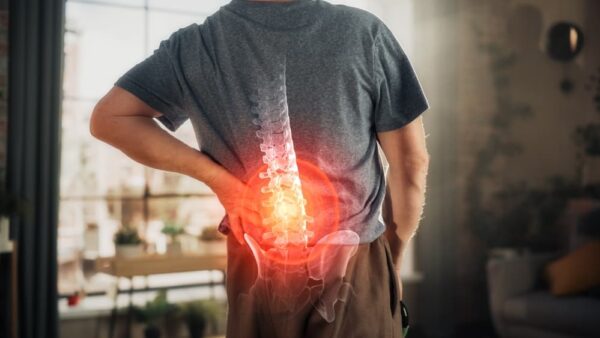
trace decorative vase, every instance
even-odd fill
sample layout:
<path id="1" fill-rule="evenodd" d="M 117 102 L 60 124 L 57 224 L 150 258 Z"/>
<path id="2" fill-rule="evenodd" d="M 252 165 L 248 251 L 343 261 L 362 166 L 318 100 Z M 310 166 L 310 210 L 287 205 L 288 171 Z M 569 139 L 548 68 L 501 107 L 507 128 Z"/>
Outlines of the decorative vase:
<path id="1" fill-rule="evenodd" d="M 144 253 L 142 244 L 118 244 L 120 245 L 116 245 L 116 256 L 122 258 L 134 258 L 143 256 Z"/>

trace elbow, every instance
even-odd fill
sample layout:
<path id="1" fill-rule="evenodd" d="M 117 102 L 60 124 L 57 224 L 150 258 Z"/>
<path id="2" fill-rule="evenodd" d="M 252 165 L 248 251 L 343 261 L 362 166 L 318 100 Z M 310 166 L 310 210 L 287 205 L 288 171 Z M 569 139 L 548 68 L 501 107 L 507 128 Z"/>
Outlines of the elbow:
<path id="1" fill-rule="evenodd" d="M 108 136 L 109 128 L 107 128 L 106 123 L 107 118 L 103 112 L 103 108 L 100 102 L 94 107 L 90 118 L 89 129 L 90 134 L 97 139 L 104 141 L 106 140 Z"/>
<path id="2" fill-rule="evenodd" d="M 421 191 L 424 192 L 426 188 L 426 179 L 429 169 L 429 156 L 424 156 L 410 160 L 408 160 L 406 166 L 406 174 L 407 172 L 406 180 L 408 183 L 417 188 Z"/>
<path id="3" fill-rule="evenodd" d="M 428 170 L 430 161 L 430 157 L 428 153 L 424 152 L 421 154 L 416 154 L 403 157 L 403 166 L 405 171 L 412 172 L 423 172 Z"/>
<path id="4" fill-rule="evenodd" d="M 95 108 L 91 115 L 89 126 L 89 131 L 92 136 L 98 139 L 101 133 L 101 126 L 100 128 L 99 123 L 97 120 Z"/>
<path id="5" fill-rule="evenodd" d="M 429 154 L 425 154 L 408 161 L 408 168 L 409 176 L 412 177 L 412 181 L 417 185 L 423 189 L 425 189 L 425 185 L 426 177 L 428 173 L 429 169 Z"/>

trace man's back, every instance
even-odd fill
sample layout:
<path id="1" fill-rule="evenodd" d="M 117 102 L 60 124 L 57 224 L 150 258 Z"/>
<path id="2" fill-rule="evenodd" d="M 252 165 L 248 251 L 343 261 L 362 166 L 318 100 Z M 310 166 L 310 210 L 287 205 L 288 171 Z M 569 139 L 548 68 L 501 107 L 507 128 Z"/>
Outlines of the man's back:
<path id="1" fill-rule="evenodd" d="M 333 208 L 309 206 L 316 224 L 336 226 L 357 231 L 363 243 L 371 242 L 385 231 L 385 227 L 380 219 L 380 207 L 385 194 L 385 180 L 377 149 L 376 133 L 401 127 L 414 119 L 428 107 L 410 64 L 392 34 L 382 22 L 370 13 L 346 6 L 335 6 L 323 1 L 302 0 L 285 3 L 258 2 L 234 0 L 199 25 L 195 24 L 177 31 L 157 49 L 153 55 L 126 74 L 116 84 L 131 92 L 163 114 L 159 119 L 172 131 L 188 118 L 192 120 L 202 151 L 243 181 L 251 181 L 263 164 L 257 129 L 253 123 L 252 98 L 257 90 L 276 77 L 284 69 L 289 116 L 295 152 L 298 158 L 318 168 L 324 175 L 314 182 L 301 182 L 317 196 L 307 202 L 336 199 L 339 207 L 333 216 Z M 332 219 L 338 217 L 339 224 L 332 225 Z"/>
<path id="2" fill-rule="evenodd" d="M 269 3 L 256 1 L 234 0 L 202 23 L 181 29 L 160 45 L 153 55 L 126 73 L 95 107 L 89 124 L 93 135 L 117 148 L 144 165 L 193 177 L 210 187 L 226 210 L 229 228 L 227 262 L 228 338 L 325 338 L 402 337 L 402 289 L 397 277 L 404 248 L 417 228 L 422 210 L 428 161 L 424 129 L 418 117 L 428 106 L 410 63 L 390 31 L 373 15 L 348 7 L 331 5 L 323 1 L 303 0 Z M 188 118 L 192 120 L 202 151 L 188 146 L 157 126 L 156 118 L 173 130 Z M 268 195 L 266 214 L 256 206 L 258 198 L 245 198 L 248 193 Z M 389 164 L 387 187 L 377 149 L 378 142 Z M 386 226 L 379 219 L 381 202 L 386 195 Z M 256 192 L 254 181 L 270 181 Z M 266 223 L 270 228 L 261 234 L 252 233 Z M 309 236 L 318 243 L 307 243 Z"/>

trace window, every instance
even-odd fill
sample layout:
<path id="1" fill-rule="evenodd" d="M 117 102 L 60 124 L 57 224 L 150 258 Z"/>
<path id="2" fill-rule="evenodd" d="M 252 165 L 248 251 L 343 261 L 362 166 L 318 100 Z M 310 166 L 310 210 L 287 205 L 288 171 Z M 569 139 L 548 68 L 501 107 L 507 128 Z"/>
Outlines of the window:
<path id="1" fill-rule="evenodd" d="M 217 225 L 225 212 L 210 190 L 201 183 L 187 177 L 146 168 L 134 162 L 118 151 L 92 138 L 89 132 L 89 118 L 94 105 L 113 85 L 117 78 L 148 55 L 175 30 L 195 22 L 200 24 L 205 17 L 229 1 L 222 0 L 68 0 L 66 7 L 64 93 L 62 117 L 62 155 L 60 187 L 61 191 L 58 246 L 59 276 L 59 291 L 63 296 L 84 288 L 87 292 L 104 291 L 110 278 L 95 274 L 92 261 L 99 256 L 112 256 L 115 250 L 112 240 L 115 231 L 124 224 L 134 227 L 154 246 L 149 250 L 165 251 L 166 239 L 161 232 L 164 221 L 172 221 L 186 225 L 186 231 L 192 235 L 199 235 L 203 228 Z M 193 130 L 189 122 L 177 131 L 176 137 L 191 145 L 196 145 Z"/>

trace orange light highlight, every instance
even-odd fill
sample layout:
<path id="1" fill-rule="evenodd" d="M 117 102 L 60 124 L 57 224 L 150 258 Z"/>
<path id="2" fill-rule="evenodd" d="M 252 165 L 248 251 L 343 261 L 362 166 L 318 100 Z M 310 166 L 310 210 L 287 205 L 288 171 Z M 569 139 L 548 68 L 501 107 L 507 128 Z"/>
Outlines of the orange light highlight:
<path id="1" fill-rule="evenodd" d="M 312 247 L 320 238 L 339 229 L 339 220 L 340 216 L 338 196 L 333 185 L 327 176 L 321 169 L 309 162 L 298 158 L 297 161 L 303 196 L 306 201 L 305 210 L 306 214 L 313 217 L 313 222 L 307 223 L 307 230 L 314 233 L 308 243 L 308 247 Z M 261 219 L 268 218 L 275 213 L 284 218 L 289 216 L 291 220 L 296 217 L 300 208 L 284 201 L 276 206 L 265 206 L 261 204 L 268 196 L 260 191 L 269 183 L 259 177 L 259 173 L 265 171 L 268 165 L 264 165 L 252 175 L 246 184 L 246 189 L 240 199 L 244 210 L 259 210 Z M 242 214 L 241 217 L 245 232 L 257 241 L 263 250 L 267 252 L 266 258 L 275 263 L 289 265 L 305 264 L 309 258 L 305 247 L 288 245 L 285 258 L 274 250 L 268 251 L 275 246 L 263 237 L 264 233 L 272 232 L 276 226 L 286 226 L 282 224 L 250 224 L 248 214 Z"/>

